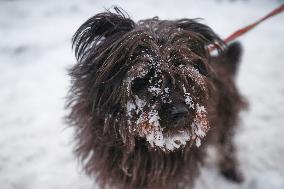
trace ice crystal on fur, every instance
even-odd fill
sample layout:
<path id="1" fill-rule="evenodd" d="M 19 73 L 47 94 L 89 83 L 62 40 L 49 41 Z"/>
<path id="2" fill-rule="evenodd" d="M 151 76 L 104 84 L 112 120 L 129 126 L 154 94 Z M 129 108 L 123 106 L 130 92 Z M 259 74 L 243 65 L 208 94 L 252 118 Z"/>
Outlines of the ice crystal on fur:
<path id="1" fill-rule="evenodd" d="M 185 86 L 183 85 L 182 87 L 183 89 L 185 100 L 184 100 L 187 106 L 188 104 L 189 108 L 193 108 L 194 110 L 194 105 L 191 95 L 190 97 L 190 93 L 187 92 Z"/>
<path id="2" fill-rule="evenodd" d="M 196 107 L 196 112 L 199 113 L 206 113 L 206 108 L 204 106 L 200 106 L 197 102 Z"/>

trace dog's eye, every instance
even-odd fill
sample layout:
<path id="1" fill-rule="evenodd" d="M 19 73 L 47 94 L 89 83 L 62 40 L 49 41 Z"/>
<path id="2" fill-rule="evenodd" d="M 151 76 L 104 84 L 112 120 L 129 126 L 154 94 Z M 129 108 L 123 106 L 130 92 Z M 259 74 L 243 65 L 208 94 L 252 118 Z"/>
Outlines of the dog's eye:
<path id="1" fill-rule="evenodd" d="M 179 59 L 174 59 L 174 62 L 173 60 L 174 65 L 178 67 L 184 63 Z"/>
<path id="2" fill-rule="evenodd" d="M 206 76 L 208 72 L 207 71 L 207 70 L 203 61 L 199 59 L 195 60 L 193 63 L 193 67 L 199 71 L 199 73 Z"/>
<path id="3" fill-rule="evenodd" d="M 144 78 L 136 78 L 133 82 L 132 87 L 132 91 L 136 91 L 135 92 L 142 90 L 145 86 L 146 82 L 146 79 Z"/>

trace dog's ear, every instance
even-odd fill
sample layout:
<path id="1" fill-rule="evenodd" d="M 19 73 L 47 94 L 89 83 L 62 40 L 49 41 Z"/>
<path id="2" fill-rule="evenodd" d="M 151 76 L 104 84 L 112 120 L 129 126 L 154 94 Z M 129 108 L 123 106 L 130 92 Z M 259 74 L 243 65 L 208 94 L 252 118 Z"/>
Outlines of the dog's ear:
<path id="1" fill-rule="evenodd" d="M 126 17 L 124 12 L 118 7 L 114 7 L 115 13 L 109 12 L 111 11 L 101 13 L 94 16 L 89 19 L 81 25 L 74 35 L 72 40 L 73 44 L 72 47 L 75 48 L 75 52 L 77 59 L 81 58 L 85 53 L 85 51 L 89 49 L 102 43 L 106 39 L 112 36 L 117 35 L 121 35 L 135 28 L 135 24 L 130 18 Z"/>
<path id="2" fill-rule="evenodd" d="M 225 57 L 225 62 L 226 66 L 233 75 L 235 75 L 237 72 L 241 58 L 242 54 L 242 47 L 240 43 L 239 42 L 235 42 L 230 44 L 229 44 L 227 48 L 224 53 Z"/>
<path id="3" fill-rule="evenodd" d="M 202 19 L 181 19 L 177 21 L 177 27 L 181 28 L 184 30 L 186 30 L 200 34 L 204 39 L 206 39 L 208 44 L 211 44 L 217 42 L 222 43 L 222 41 L 216 33 L 208 26 L 198 22 L 198 21 Z"/>

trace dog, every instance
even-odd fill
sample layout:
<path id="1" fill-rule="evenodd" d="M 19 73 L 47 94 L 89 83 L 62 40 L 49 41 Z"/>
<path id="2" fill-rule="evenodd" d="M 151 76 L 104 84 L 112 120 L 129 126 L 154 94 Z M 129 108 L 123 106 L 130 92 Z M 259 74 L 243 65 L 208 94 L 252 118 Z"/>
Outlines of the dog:
<path id="1" fill-rule="evenodd" d="M 115 7 L 115 11 L 107 11 L 93 16 L 79 27 L 73 38 L 73 47 L 75 51 L 77 62 L 69 71 L 71 78 L 71 85 L 66 106 L 70 111 L 67 119 L 69 124 L 75 128 L 76 152 L 87 174 L 95 178 L 100 188 L 127 189 L 175 189 L 192 188 L 207 155 L 207 145 L 214 145 L 218 151 L 218 162 L 221 173 L 227 178 L 240 183 L 243 179 L 239 166 L 233 141 L 234 134 L 238 124 L 238 114 L 247 105 L 234 83 L 242 53 L 241 45 L 236 42 L 228 45 L 209 27 L 203 24 L 197 19 L 161 20 L 157 17 L 139 21 L 135 23 L 122 9 Z"/>

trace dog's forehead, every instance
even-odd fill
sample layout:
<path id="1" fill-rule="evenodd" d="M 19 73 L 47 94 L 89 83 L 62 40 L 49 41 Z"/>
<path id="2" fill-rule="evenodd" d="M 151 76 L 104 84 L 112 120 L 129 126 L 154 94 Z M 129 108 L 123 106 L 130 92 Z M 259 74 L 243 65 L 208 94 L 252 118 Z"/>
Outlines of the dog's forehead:
<path id="1" fill-rule="evenodd" d="M 138 21 L 137 26 L 140 29 L 147 31 L 156 37 L 161 39 L 162 38 L 168 36 L 170 32 L 174 29 L 178 29 L 179 28 L 176 22 L 167 20 L 158 20 L 158 18 L 154 18 L 152 19 L 142 20 Z"/>
<path id="2" fill-rule="evenodd" d="M 209 34 L 203 31 L 210 31 L 210 29 L 199 23 L 195 20 L 186 19 L 182 20 L 160 20 L 157 18 L 151 18 L 153 19 L 142 20 L 138 21 L 137 25 L 135 30 L 143 33 L 144 37 L 139 38 L 144 42 L 145 41 L 150 44 L 150 51 L 164 59 L 173 58 L 181 59 L 181 57 L 186 58 L 195 57 L 204 59 L 208 58 L 208 51 L 207 46 L 212 43 L 207 38 Z M 149 54 L 145 50 L 143 53 Z M 163 57 L 164 54 L 167 57 Z M 149 44 L 144 44 L 147 46 Z"/>
<path id="3" fill-rule="evenodd" d="M 160 29 L 166 29 L 177 28 L 177 25 L 175 21 L 165 20 L 159 20 L 159 19 L 155 17 L 156 18 L 143 20 L 138 21 L 137 25 L 139 26 L 137 27 L 144 28 L 153 29 L 154 31 Z"/>

